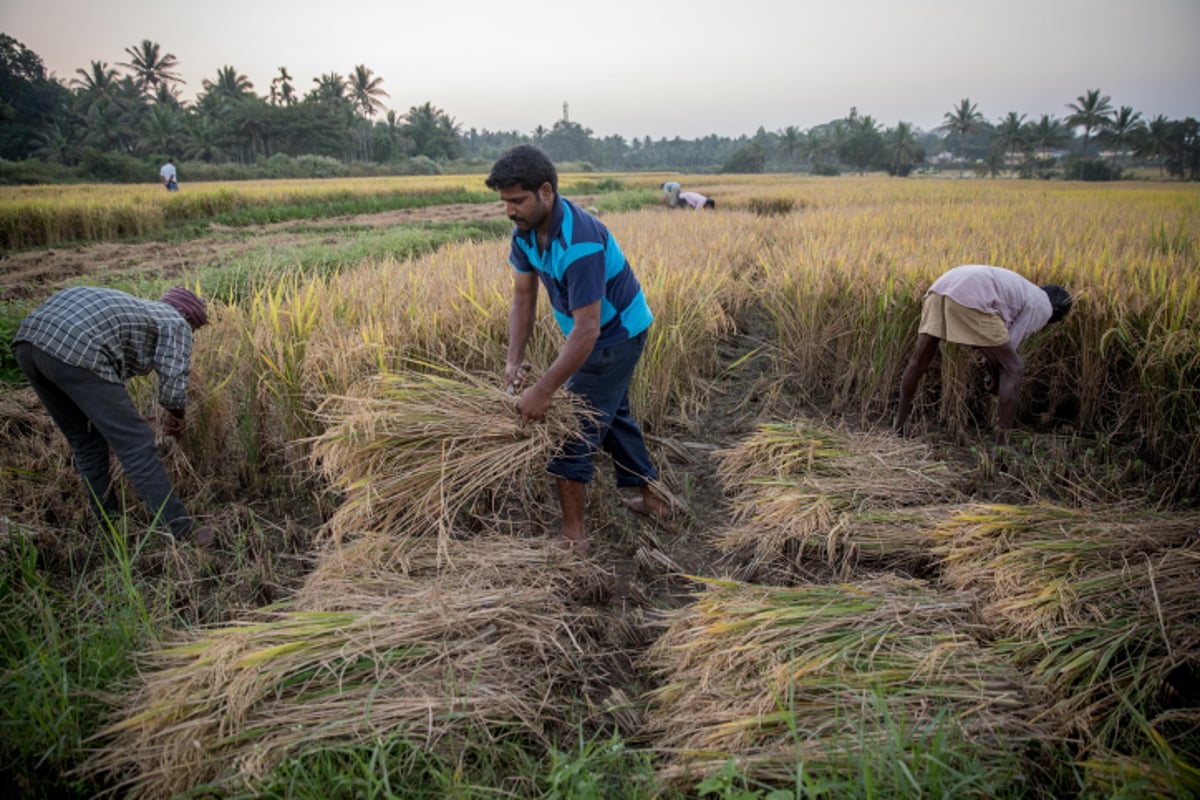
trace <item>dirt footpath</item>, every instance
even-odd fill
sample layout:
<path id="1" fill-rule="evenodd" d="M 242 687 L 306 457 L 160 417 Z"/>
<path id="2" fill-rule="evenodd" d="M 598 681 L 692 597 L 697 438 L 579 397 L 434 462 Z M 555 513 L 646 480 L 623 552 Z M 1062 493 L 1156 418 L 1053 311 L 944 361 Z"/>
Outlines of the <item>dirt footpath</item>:
<path id="1" fill-rule="evenodd" d="M 311 240 L 314 226 L 327 227 L 332 230 L 342 227 L 384 227 L 408 225 L 417 223 L 496 220 L 504 218 L 504 204 L 498 201 L 484 204 L 454 204 L 367 214 L 297 220 L 242 228 L 210 225 L 211 234 L 192 240 L 168 244 L 160 242 L 102 243 L 27 251 L 0 256 L 0 301 L 45 296 L 69 280 L 95 273 L 135 272 L 167 278 L 222 262 L 247 251 L 284 248 Z"/>

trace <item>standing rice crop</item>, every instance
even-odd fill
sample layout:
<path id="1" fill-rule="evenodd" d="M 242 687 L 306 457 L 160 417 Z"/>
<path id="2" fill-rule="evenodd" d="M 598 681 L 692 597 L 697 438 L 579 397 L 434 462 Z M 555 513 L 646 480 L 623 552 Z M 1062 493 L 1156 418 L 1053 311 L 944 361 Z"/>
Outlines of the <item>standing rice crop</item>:
<path id="1" fill-rule="evenodd" d="M 831 403 L 835 411 L 887 420 L 916 331 L 922 295 L 939 273 L 959 264 L 992 264 L 1013 269 L 1036 283 L 1058 283 L 1070 289 L 1077 301 L 1065 322 L 1034 335 L 1021 349 L 1026 365 L 1019 418 L 1023 427 L 1043 429 L 1068 426 L 1128 445 L 1172 480 L 1167 493 L 1176 498 L 1195 495 L 1200 457 L 1196 386 L 1200 381 L 1200 249 L 1188 232 L 1200 221 L 1200 191 L 1123 183 L 1112 187 L 1042 186 L 1036 193 L 1017 183 L 883 182 L 841 179 L 823 184 L 821 195 L 801 213 L 774 218 L 773 235 L 764 247 L 759 299 L 775 324 L 780 372 L 794 375 L 793 388 L 803 399 Z M 943 381 L 935 370 L 923 383 L 914 408 L 914 420 L 932 419 L 962 440 L 992 426 L 992 401 L 986 393 L 969 391 L 979 379 L 957 348 L 942 348 Z M 813 188 L 799 183 L 788 191 L 811 199 Z"/>

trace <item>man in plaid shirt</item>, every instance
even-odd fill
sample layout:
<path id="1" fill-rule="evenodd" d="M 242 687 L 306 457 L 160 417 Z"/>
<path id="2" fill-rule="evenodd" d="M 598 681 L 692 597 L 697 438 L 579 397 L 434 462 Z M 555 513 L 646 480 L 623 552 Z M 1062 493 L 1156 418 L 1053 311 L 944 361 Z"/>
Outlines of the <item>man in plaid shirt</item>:
<path id="1" fill-rule="evenodd" d="M 157 449 L 154 434 L 125 391 L 124 382 L 135 376 L 157 372 L 164 433 L 177 438 L 183 433 L 193 331 L 208 323 L 205 302 L 186 288 L 174 287 L 158 301 L 144 300 L 116 290 L 93 287 L 74 287 L 55 293 L 21 322 L 14 340 L 14 357 L 50 415 L 66 437 L 87 490 L 93 511 L 103 523 L 119 514 L 110 474 L 110 450 L 115 453 L 132 485 L 157 521 L 166 522 L 175 537 L 207 548 L 216 538 L 210 526 L 198 526 L 174 492 Z"/>

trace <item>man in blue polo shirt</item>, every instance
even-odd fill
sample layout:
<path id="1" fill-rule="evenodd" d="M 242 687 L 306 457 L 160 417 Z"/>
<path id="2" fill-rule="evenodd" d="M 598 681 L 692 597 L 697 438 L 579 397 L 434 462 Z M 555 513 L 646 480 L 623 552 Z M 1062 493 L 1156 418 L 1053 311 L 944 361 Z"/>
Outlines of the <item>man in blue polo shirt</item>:
<path id="1" fill-rule="evenodd" d="M 585 441 L 567 443 L 547 467 L 556 479 L 562 511 L 561 537 L 579 553 L 587 550 L 584 514 L 586 485 L 594 475 L 593 455 L 603 447 L 613 458 L 618 489 L 637 490 L 626 503 L 636 512 L 666 518 L 670 507 L 651 491 L 650 483 L 657 477 L 640 430 L 629 409 L 628 388 L 645 343 L 652 316 L 640 285 L 615 239 L 601 222 L 557 193 L 557 170 L 546 155 L 532 145 L 519 145 L 502 154 L 492 168 L 485 185 L 498 192 L 514 225 L 509 261 L 515 271 L 504 384 L 521 393 L 516 404 L 524 422 L 541 418 L 560 386 L 585 398 L 600 413 L 597 423 L 584 425 Z M 539 278 L 566 339 L 552 363 L 534 384 L 525 388 L 522 364 L 534 327 Z"/>

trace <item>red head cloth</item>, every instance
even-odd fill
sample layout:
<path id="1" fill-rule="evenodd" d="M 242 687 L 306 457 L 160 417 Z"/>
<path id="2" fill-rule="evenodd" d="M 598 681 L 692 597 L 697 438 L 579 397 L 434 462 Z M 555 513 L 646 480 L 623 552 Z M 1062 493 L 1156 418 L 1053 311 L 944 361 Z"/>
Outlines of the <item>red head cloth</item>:
<path id="1" fill-rule="evenodd" d="M 195 329 L 202 327 L 208 322 L 205 301 L 186 288 L 177 286 L 170 289 L 162 296 L 161 301 L 174 307 L 189 323 Z"/>

